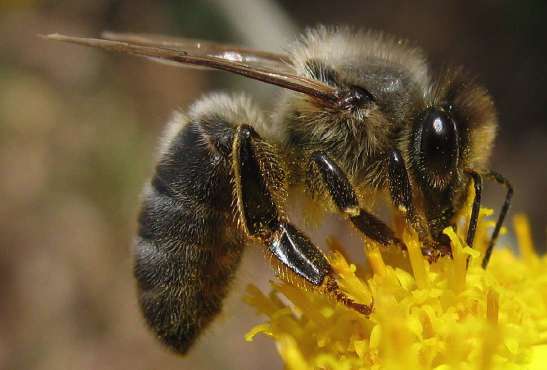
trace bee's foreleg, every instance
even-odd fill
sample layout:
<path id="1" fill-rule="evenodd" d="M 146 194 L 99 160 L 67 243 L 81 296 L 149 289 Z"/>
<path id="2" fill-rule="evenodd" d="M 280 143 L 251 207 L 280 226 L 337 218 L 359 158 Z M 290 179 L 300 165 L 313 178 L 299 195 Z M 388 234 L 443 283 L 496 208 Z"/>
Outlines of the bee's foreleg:
<path id="1" fill-rule="evenodd" d="M 325 256 L 311 241 L 307 236 L 290 223 L 284 211 L 287 185 L 286 180 L 286 174 L 279 156 L 275 148 L 264 141 L 250 126 L 242 125 L 236 129 L 232 150 L 232 169 L 234 180 L 235 197 L 241 225 L 246 233 L 250 238 L 258 240 L 265 246 L 267 251 L 274 259 L 275 265 L 280 266 L 283 277 L 285 270 L 303 279 L 307 286 L 313 286 L 327 293 L 345 305 L 367 315 L 372 311 L 372 306 L 357 303 L 341 292 L 333 276 L 333 270 Z"/>
<path id="2" fill-rule="evenodd" d="M 407 170 L 401 152 L 394 148 L 389 154 L 388 169 L 388 186 L 390 191 L 390 195 L 394 206 L 409 219 L 412 223 L 415 213 L 412 201 L 412 192 Z"/>
<path id="3" fill-rule="evenodd" d="M 482 176 L 478 173 L 472 170 L 466 170 L 465 173 L 471 177 L 473 181 L 474 191 L 474 196 L 469 224 L 466 238 L 466 242 L 468 246 L 473 247 L 473 243 L 476 231 L 478 220 L 481 202 L 482 188 Z"/>
<path id="4" fill-rule="evenodd" d="M 410 184 L 408 173 L 402 154 L 398 149 L 392 149 L 388 155 L 388 185 L 392 202 L 397 209 L 418 234 L 419 238 L 425 246 L 422 249 L 422 254 L 432 263 L 442 256 L 451 254 L 450 246 L 448 245 L 444 248 L 439 248 L 439 246 L 435 245 L 429 233 L 428 229 L 424 227 L 425 223 L 415 211 L 413 204 L 412 190 Z"/>
<path id="5" fill-rule="evenodd" d="M 424 218 L 416 213 L 413 204 L 412 190 L 409 179 L 408 171 L 401 153 L 398 149 L 392 149 L 388 155 L 388 186 L 393 204 L 417 233 L 420 240 L 424 246 L 421 249 L 423 256 L 427 258 L 430 263 L 437 261 L 441 256 L 451 256 L 452 253 L 449 241 L 445 243 L 440 243 L 433 240 L 427 227 Z M 470 226 L 469 232 L 473 235 L 476 228 Z M 479 195 L 479 205 L 480 203 L 480 193 Z"/>
<path id="6" fill-rule="evenodd" d="M 339 166 L 325 154 L 321 152 L 316 152 L 311 159 L 311 165 L 313 169 L 318 171 L 323 184 L 327 190 L 336 206 L 342 214 L 348 217 L 355 227 L 366 236 L 384 245 L 395 244 L 406 250 L 404 243 L 396 236 L 389 226 L 375 216 L 360 207 L 357 196 L 347 177 Z"/>

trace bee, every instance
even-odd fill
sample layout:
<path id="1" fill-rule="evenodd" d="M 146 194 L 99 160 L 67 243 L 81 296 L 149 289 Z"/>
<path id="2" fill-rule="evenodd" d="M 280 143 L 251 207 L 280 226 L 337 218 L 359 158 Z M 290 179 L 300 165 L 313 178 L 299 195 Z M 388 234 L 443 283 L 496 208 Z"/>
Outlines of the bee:
<path id="1" fill-rule="evenodd" d="M 149 35 L 105 33 L 101 39 L 71 37 L 54 34 L 47 38 L 144 57 L 178 66 L 193 66 L 223 70 L 286 89 L 273 115 L 267 116 L 245 95 L 213 94 L 200 99 L 186 113 L 176 113 L 162 140 L 160 157 L 150 183 L 144 188 L 138 235 L 134 248 L 134 269 L 140 305 L 148 325 L 165 345 L 183 355 L 220 311 L 246 245 L 259 244 L 281 278 L 306 288 L 313 288 L 366 315 L 372 313 L 373 303 L 357 303 L 340 291 L 327 258 L 287 216 L 287 196 L 300 195 L 328 213 L 339 213 L 366 237 L 386 246 L 406 248 L 399 235 L 369 209 L 376 198 L 386 199 L 397 215 L 416 231 L 423 245 L 422 252 L 432 263 L 441 256 L 450 255 L 450 244 L 442 230 L 452 225 L 471 188 L 475 191 L 466 240 L 472 247 L 480 207 L 483 179 L 491 179 L 507 187 L 507 194 L 481 266 L 486 267 L 514 192 L 507 178 L 488 169 L 488 161 L 498 124 L 494 105 L 488 92 L 457 67 L 433 74 L 421 50 L 400 39 L 373 31 L 355 31 L 345 28 L 317 27 L 306 32 L 284 55 L 216 43 Z"/>

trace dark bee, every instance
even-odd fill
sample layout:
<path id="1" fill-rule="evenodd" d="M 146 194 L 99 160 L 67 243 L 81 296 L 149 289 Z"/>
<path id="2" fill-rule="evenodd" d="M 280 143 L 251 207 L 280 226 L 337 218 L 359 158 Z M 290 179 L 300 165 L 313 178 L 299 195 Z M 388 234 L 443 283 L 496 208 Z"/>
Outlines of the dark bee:
<path id="1" fill-rule="evenodd" d="M 163 142 L 160 158 L 150 185 L 145 188 L 134 255 L 140 305 L 147 321 L 161 341 L 177 352 L 185 353 L 203 330 L 220 311 L 245 245 L 260 244 L 282 277 L 297 284 L 318 289 L 359 312 L 370 314 L 373 305 L 354 302 L 340 291 L 333 276 L 332 268 L 320 250 L 289 220 L 285 210 L 288 193 L 300 195 L 322 205 L 326 212 L 340 212 L 364 235 L 384 245 L 405 246 L 391 228 L 367 210 L 375 199 L 385 195 L 396 212 L 416 230 L 424 246 L 423 254 L 432 261 L 451 252 L 442 230 L 453 223 L 456 214 L 462 207 L 470 185 L 474 185 L 475 195 L 466 241 L 472 246 L 477 223 L 483 176 L 507 186 L 508 192 L 482 263 L 485 268 L 510 203 L 513 188 L 504 177 L 486 168 L 498 122 L 494 106 L 488 93 L 458 69 L 447 70 L 433 77 L 420 50 L 410 46 L 405 42 L 376 32 L 355 32 L 345 29 L 318 28 L 309 32 L 285 55 L 198 41 L 129 34 L 105 34 L 103 40 L 52 35 L 48 38 L 142 56 L 177 65 L 191 65 L 224 70 L 285 88 L 288 92 L 279 104 L 273 117 L 266 117 L 245 96 L 211 95 L 200 100 L 185 114 L 177 114 L 171 123 Z"/>

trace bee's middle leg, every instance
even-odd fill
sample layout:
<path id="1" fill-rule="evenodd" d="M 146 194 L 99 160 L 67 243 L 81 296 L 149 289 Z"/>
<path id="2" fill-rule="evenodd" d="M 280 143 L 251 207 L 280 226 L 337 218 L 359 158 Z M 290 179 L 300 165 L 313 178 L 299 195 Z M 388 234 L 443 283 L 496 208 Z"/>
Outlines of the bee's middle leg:
<path id="1" fill-rule="evenodd" d="M 364 209 L 360 208 L 357 196 L 349 180 L 341 168 L 331 159 L 326 154 L 321 152 L 316 152 L 311 159 L 310 168 L 313 172 L 317 171 L 321 180 L 321 185 L 325 187 L 339 211 L 349 219 L 358 230 L 366 236 L 384 245 L 394 244 L 406 251 L 406 247 L 402 241 L 396 237 L 391 228 L 378 218 Z"/>
<path id="2" fill-rule="evenodd" d="M 303 279 L 309 285 L 319 288 L 343 304 L 364 314 L 370 314 L 373 306 L 357 303 L 340 291 L 335 279 L 332 268 L 325 256 L 311 241 L 307 236 L 290 223 L 284 211 L 285 207 L 287 186 L 285 172 L 279 155 L 274 147 L 264 141 L 250 126 L 242 125 L 236 129 L 232 149 L 232 169 L 238 217 L 245 233 L 252 239 L 260 241 L 282 269 L 288 270 Z"/>

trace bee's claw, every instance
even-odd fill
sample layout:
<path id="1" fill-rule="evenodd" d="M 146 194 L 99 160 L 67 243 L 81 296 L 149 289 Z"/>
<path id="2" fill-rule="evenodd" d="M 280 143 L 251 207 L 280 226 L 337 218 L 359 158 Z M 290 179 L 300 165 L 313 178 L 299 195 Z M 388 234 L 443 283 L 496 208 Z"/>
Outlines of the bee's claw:
<path id="1" fill-rule="evenodd" d="M 427 246 L 429 247 L 421 247 L 422 255 L 428 260 L 429 264 L 437 262 L 438 259 L 442 257 L 448 256 L 448 257 L 452 258 L 452 251 L 450 245 L 439 245 L 435 247 Z"/>
<path id="2" fill-rule="evenodd" d="M 368 317 L 373 311 L 374 307 L 374 299 L 372 296 L 370 304 L 364 304 L 355 302 L 352 298 L 348 297 L 345 293 L 341 291 L 334 277 L 330 275 L 326 277 L 327 280 L 325 286 L 327 293 L 336 299 L 336 301 L 344 305 L 349 308 L 358 312 Z"/>

